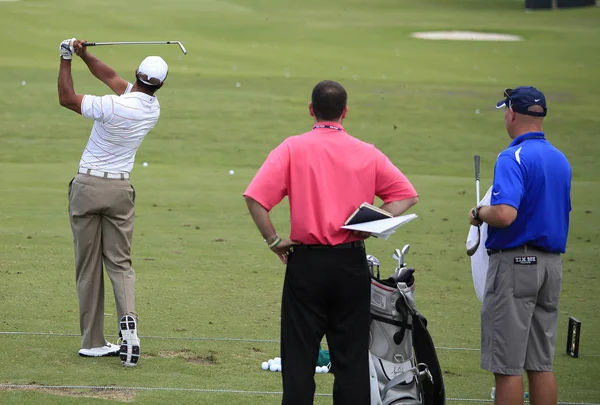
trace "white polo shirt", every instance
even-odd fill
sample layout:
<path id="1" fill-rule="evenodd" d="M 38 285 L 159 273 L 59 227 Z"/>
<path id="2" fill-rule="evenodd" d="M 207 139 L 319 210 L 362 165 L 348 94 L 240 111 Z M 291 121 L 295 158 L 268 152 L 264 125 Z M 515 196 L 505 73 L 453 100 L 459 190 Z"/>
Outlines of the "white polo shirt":
<path id="1" fill-rule="evenodd" d="M 97 96 L 85 95 L 82 101 L 81 110 L 82 116 L 95 121 L 86 147 L 83 152 L 80 162 L 80 168 L 112 173 L 130 173 L 133 167 L 136 153 L 145 136 L 157 123 L 160 113 L 160 106 L 156 97 L 139 92 L 130 92 L 133 84 L 129 83 L 125 93 L 119 96 L 113 95 Z"/>

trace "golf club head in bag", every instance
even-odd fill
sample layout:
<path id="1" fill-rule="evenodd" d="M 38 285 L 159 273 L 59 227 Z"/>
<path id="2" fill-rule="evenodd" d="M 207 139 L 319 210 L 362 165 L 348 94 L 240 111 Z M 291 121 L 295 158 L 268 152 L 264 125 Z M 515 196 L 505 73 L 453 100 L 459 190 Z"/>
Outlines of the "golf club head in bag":
<path id="1" fill-rule="evenodd" d="M 370 255 L 366 256 L 370 274 L 372 278 L 375 278 L 379 280 L 380 276 L 380 263 L 378 259 L 374 256 Z"/>
<path id="2" fill-rule="evenodd" d="M 415 270 L 411 268 L 406 267 L 405 257 L 408 252 L 410 248 L 409 243 L 402 248 L 402 250 L 396 248 L 392 257 L 392 258 L 396 259 L 398 263 L 393 275 L 392 275 L 386 280 L 391 283 L 403 283 L 403 286 L 398 286 L 401 288 L 410 287 L 410 291 L 407 291 L 407 297 L 414 303 L 415 280 L 413 274 Z"/>
<path id="3" fill-rule="evenodd" d="M 409 243 L 402 248 L 402 250 L 398 249 L 395 249 L 394 253 L 392 256 L 392 258 L 396 259 L 398 262 L 397 268 L 401 268 L 406 266 L 405 260 L 405 256 L 408 252 L 410 248 L 410 247 Z"/>

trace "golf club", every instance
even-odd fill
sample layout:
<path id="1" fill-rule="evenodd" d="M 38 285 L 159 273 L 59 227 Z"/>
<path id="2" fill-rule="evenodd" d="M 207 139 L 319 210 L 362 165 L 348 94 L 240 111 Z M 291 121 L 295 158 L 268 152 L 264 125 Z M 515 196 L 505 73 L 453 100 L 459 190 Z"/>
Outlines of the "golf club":
<path id="1" fill-rule="evenodd" d="M 371 276 L 377 279 L 378 281 L 380 278 L 380 263 L 378 259 L 374 256 L 370 255 L 367 255 L 367 259 Z M 375 267 L 376 267 L 377 275 L 376 277 L 374 273 Z"/>
<path id="2" fill-rule="evenodd" d="M 395 270 L 395 275 L 397 276 L 401 274 L 403 270 L 407 270 L 405 268 L 406 264 L 404 260 L 406 254 L 408 253 L 410 247 L 409 243 L 402 248 L 402 250 L 398 249 L 395 249 L 394 254 L 391 256 L 398 261 L 398 264 Z"/>
<path id="3" fill-rule="evenodd" d="M 402 266 L 405 266 L 406 264 L 404 260 L 405 258 L 405 256 L 408 252 L 410 248 L 410 247 L 409 243 L 402 248 L 401 255 Z"/>
<path id="4" fill-rule="evenodd" d="M 175 44 L 179 46 L 184 55 L 187 55 L 187 50 L 180 41 L 146 41 L 142 42 L 88 42 L 83 44 L 83 46 L 92 46 L 115 45 L 148 45 L 152 44 L 161 45 L 168 45 Z"/>
<path id="5" fill-rule="evenodd" d="M 394 253 L 392 256 L 392 258 L 397 260 L 398 262 L 398 264 L 397 268 L 403 267 L 402 266 L 402 262 L 401 258 L 402 254 L 400 249 L 395 249 Z"/>
<path id="6" fill-rule="evenodd" d="M 474 159 L 475 170 L 476 190 L 476 205 L 479 205 L 480 199 L 480 156 L 475 154 Z M 479 246 L 480 242 L 480 224 L 477 227 L 477 239 L 475 244 L 467 249 L 467 255 L 472 256 L 477 250 Z"/>
<path id="7" fill-rule="evenodd" d="M 474 159 L 475 171 L 476 187 L 476 191 L 477 205 L 479 204 L 480 200 L 480 156 L 475 154 Z"/>

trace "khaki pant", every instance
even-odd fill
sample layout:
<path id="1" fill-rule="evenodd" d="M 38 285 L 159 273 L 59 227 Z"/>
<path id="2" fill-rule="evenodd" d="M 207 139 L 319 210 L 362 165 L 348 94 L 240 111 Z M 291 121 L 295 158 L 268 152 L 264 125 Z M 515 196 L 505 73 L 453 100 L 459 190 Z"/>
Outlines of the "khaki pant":
<path id="1" fill-rule="evenodd" d="M 562 277 L 562 264 L 560 254 L 547 252 L 524 246 L 492 254 L 490 258 L 483 304 L 481 310 L 481 367 L 494 373 L 506 375 L 521 375 L 524 369 L 530 371 L 552 371 L 556 342 L 556 335 Z"/>
<path id="2" fill-rule="evenodd" d="M 79 174 L 69 183 L 69 216 L 74 239 L 76 282 L 80 314 L 80 327 L 82 338 L 81 348 L 91 348 L 106 345 L 104 334 L 104 283 L 103 264 L 111 281 L 116 303 L 117 323 L 124 314 L 135 314 L 135 273 L 131 266 L 131 247 L 134 223 L 134 211 L 135 191 L 128 180 L 114 180 Z"/>

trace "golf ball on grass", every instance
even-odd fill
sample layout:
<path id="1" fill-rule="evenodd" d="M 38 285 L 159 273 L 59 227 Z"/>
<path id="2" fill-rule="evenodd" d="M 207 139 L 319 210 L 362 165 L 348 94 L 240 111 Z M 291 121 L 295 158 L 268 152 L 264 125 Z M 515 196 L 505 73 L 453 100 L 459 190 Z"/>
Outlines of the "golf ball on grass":
<path id="1" fill-rule="evenodd" d="M 273 359 L 270 359 L 266 362 L 262 362 L 261 365 L 262 370 L 276 372 L 281 372 L 282 368 L 281 362 L 281 358 L 277 357 Z"/>
<path id="2" fill-rule="evenodd" d="M 148 165 L 148 163 L 147 162 L 143 162 L 142 166 L 143 164 L 143 167 L 147 167 Z"/>
<path id="3" fill-rule="evenodd" d="M 234 170 L 229 170 L 229 175 L 234 175 L 235 174 Z"/>

